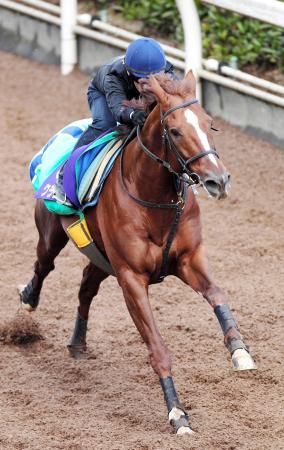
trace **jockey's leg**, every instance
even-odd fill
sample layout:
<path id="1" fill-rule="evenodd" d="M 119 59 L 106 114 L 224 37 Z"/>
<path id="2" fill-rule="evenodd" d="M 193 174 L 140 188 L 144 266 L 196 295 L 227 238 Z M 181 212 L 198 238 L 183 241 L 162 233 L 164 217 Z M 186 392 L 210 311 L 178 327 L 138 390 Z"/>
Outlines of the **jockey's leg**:
<path id="1" fill-rule="evenodd" d="M 248 349 L 244 342 L 232 313 L 228 305 L 228 301 L 224 292 L 216 285 L 211 276 L 209 270 L 207 257 L 203 246 L 201 243 L 194 251 L 188 254 L 184 254 L 178 261 L 177 271 L 176 275 L 206 299 L 212 307 L 222 329 L 224 336 L 224 342 L 231 354 L 234 368 L 238 370 L 250 370 L 256 368 Z"/>
<path id="2" fill-rule="evenodd" d="M 73 151 L 82 146 L 89 144 L 99 137 L 102 132 L 101 130 L 98 130 L 94 128 L 90 125 L 80 137 L 75 146 L 73 150 Z"/>
<path id="3" fill-rule="evenodd" d="M 74 150 L 82 146 L 90 143 L 100 136 L 104 132 L 111 128 L 116 127 L 116 122 L 107 104 L 105 96 L 101 92 L 92 90 L 88 92 L 88 100 L 93 119 L 92 124 L 88 128 L 81 136 L 75 146 Z"/>
<path id="4" fill-rule="evenodd" d="M 159 376 L 161 385 L 168 410 L 169 420 L 174 427 L 177 434 L 193 433 L 189 426 L 188 416 L 181 403 L 175 390 L 174 384 L 171 372 L 171 361 L 170 354 L 156 325 L 148 297 L 148 277 L 135 273 L 130 270 L 124 270 L 117 274 L 118 281 L 122 289 L 129 312 L 142 338 L 148 347 L 150 363 L 155 373 Z"/>
<path id="5" fill-rule="evenodd" d="M 85 357 L 86 347 L 86 341 L 87 325 L 90 306 L 93 298 L 97 293 L 101 282 L 109 276 L 107 274 L 90 262 L 85 268 L 83 272 L 83 276 L 80 287 L 79 294 L 79 305 L 76 318 L 75 327 L 71 338 L 68 344 L 68 348 L 71 355 L 72 356 L 79 359 Z"/>
<path id="6" fill-rule="evenodd" d="M 63 248 L 68 243 L 68 238 L 62 227 L 59 216 L 51 213 L 47 210 L 42 201 L 37 201 L 35 209 L 35 218 L 36 224 L 39 234 L 39 239 L 37 247 L 37 259 L 34 266 L 34 276 L 27 285 L 18 287 L 22 306 L 29 311 L 35 310 L 38 305 L 40 293 L 44 280 L 47 276 L 54 268 L 54 260 Z"/>

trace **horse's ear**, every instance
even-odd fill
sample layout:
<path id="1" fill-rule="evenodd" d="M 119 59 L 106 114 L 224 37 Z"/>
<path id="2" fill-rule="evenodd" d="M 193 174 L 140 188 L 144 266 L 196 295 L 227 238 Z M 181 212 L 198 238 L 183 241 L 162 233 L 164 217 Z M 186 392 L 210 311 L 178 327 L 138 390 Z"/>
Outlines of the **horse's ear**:
<path id="1" fill-rule="evenodd" d="M 186 75 L 185 78 L 190 85 L 190 89 L 196 97 L 196 80 L 195 78 L 192 70 L 189 70 Z"/>
<path id="2" fill-rule="evenodd" d="M 168 107 L 168 103 L 169 103 L 167 94 L 164 90 L 160 85 L 158 81 L 154 75 L 150 75 L 148 79 L 146 80 L 140 80 L 143 84 L 143 89 L 146 93 L 148 91 L 154 95 L 159 103 L 166 108 Z"/>

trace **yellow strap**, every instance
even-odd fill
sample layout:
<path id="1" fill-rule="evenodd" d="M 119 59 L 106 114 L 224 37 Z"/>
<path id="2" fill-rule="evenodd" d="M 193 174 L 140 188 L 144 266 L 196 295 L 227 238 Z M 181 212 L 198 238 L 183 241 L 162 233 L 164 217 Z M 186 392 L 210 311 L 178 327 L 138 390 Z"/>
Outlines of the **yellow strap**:
<path id="1" fill-rule="evenodd" d="M 88 229 L 88 227 L 85 218 L 84 219 L 80 219 L 75 222 L 72 224 L 67 228 L 67 232 L 78 248 L 82 248 L 85 247 L 90 244 L 93 240 Z"/>

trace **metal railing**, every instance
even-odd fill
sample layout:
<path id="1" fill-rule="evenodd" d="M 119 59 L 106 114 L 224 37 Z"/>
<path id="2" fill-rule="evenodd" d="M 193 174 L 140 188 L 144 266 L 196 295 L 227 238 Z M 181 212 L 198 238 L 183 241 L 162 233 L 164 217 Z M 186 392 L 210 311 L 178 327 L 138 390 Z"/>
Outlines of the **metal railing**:
<path id="1" fill-rule="evenodd" d="M 253 96 L 282 107 L 284 106 L 284 87 L 223 65 L 218 74 L 218 60 L 202 60 L 200 23 L 194 0 L 176 0 L 183 21 L 185 36 L 185 51 L 166 45 L 163 45 L 167 58 L 177 69 L 184 70 L 193 69 L 198 79 L 202 78 L 213 82 Z M 0 5 L 18 12 L 56 25 L 61 27 L 61 70 L 64 75 L 70 73 L 77 61 L 77 55 L 76 34 L 125 50 L 131 41 L 141 36 L 92 18 L 89 14 L 77 15 L 77 0 L 61 0 L 61 7 L 39 0 L 24 0 L 20 3 L 14 0 L 0 0 Z M 231 10 L 280 26 L 284 27 L 284 3 L 276 0 L 269 0 L 269 9 L 266 0 L 212 0 L 200 0 L 204 3 L 222 7 Z M 199 97 L 201 97 L 201 91 L 199 87 Z"/>
<path id="2" fill-rule="evenodd" d="M 200 77 L 217 83 L 240 91 L 279 105 L 284 107 L 284 99 L 268 95 L 260 89 L 250 88 L 251 87 L 235 80 L 241 78 L 244 82 L 244 77 L 240 75 L 240 70 L 229 74 L 236 79 L 231 79 L 218 74 L 211 73 L 212 67 L 208 66 L 203 70 L 202 50 L 201 45 L 202 40 L 200 22 L 196 6 L 194 0 L 176 0 L 177 5 L 183 22 L 185 39 L 185 53 L 186 69 L 192 68 L 198 80 L 199 76 Z M 256 19 L 284 28 L 284 3 L 276 0 L 201 0 L 202 3 L 219 7 Z M 259 79 L 258 86 L 267 89 L 267 85 L 264 80 Z M 195 19 L 187 26 L 187 20 L 193 14 Z M 224 66 L 220 69 L 220 73 L 228 75 Z M 276 84 L 274 91 L 281 95 L 281 86 L 278 91 Z M 212 70 L 214 71 L 218 70 L 218 67 Z M 252 78 L 246 81 L 252 82 Z M 193 52 L 193 46 L 195 47 Z"/>

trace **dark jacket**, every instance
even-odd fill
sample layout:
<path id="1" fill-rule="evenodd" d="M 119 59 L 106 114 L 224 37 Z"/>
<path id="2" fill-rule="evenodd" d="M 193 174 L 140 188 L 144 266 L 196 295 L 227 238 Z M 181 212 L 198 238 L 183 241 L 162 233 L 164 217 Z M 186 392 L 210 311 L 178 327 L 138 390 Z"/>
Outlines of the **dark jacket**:
<path id="1" fill-rule="evenodd" d="M 91 81 L 88 88 L 88 94 L 94 91 L 98 91 L 104 95 L 105 95 L 108 106 L 115 120 L 120 123 L 125 123 L 124 117 L 127 108 L 122 105 L 124 101 L 139 97 L 139 93 L 136 89 L 132 79 L 127 73 L 124 63 L 124 56 L 114 59 L 99 68 L 95 76 Z M 173 66 L 168 61 L 165 72 L 174 74 Z"/>

